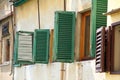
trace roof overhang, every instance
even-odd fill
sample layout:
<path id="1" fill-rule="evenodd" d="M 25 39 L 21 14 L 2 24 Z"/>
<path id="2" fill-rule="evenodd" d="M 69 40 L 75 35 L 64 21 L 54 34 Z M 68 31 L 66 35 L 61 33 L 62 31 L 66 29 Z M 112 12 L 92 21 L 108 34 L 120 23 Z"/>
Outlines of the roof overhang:
<path id="1" fill-rule="evenodd" d="M 115 8 L 117 9 L 112 9 L 112 10 L 106 13 L 103 13 L 103 15 L 111 15 L 115 13 L 120 12 L 120 8 Z"/>

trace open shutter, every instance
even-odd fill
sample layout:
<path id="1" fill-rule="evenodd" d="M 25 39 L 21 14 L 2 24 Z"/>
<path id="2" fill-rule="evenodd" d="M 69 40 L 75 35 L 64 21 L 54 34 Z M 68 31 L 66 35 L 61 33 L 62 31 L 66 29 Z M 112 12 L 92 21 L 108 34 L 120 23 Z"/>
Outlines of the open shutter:
<path id="1" fill-rule="evenodd" d="M 32 61 L 32 57 L 33 49 L 32 51 L 33 47 L 33 33 L 31 32 L 20 31 L 16 33 L 15 45 L 15 49 L 14 47 L 15 50 L 14 54 L 15 52 L 14 58 L 15 64 L 28 64 L 32 63 L 33 59 Z"/>
<path id="2" fill-rule="evenodd" d="M 105 41 L 105 54 L 106 52 L 105 57 L 105 68 L 106 66 L 105 70 L 107 71 L 110 71 L 110 62 L 111 48 L 111 42 L 112 44 L 111 37 L 111 26 L 107 27 L 106 28 Z"/>
<path id="3" fill-rule="evenodd" d="M 14 0 L 13 5 L 16 7 L 21 5 L 28 1 L 29 0 Z"/>
<path id="4" fill-rule="evenodd" d="M 54 34 L 54 59 L 53 57 L 54 61 L 61 62 L 73 62 L 74 60 L 74 34 L 75 30 L 74 32 L 75 28 L 75 12 L 74 12 L 59 11 L 55 12 L 55 25 L 54 29 L 55 27 Z"/>
<path id="5" fill-rule="evenodd" d="M 105 27 L 100 27 L 102 28 L 97 29 L 96 34 L 96 72 L 101 72 L 105 71 L 105 61 L 104 63 L 105 59 Z"/>
<path id="6" fill-rule="evenodd" d="M 95 39 L 96 33 L 96 29 L 101 27 L 102 26 L 106 26 L 107 18 L 107 16 L 105 16 L 102 14 L 107 12 L 107 0 L 92 0 L 92 13 L 91 22 L 92 20 L 91 25 L 91 46 L 92 44 L 91 51 L 91 56 L 94 57 L 95 57 L 95 49 L 96 47 L 95 42 L 96 40 L 95 41 L 96 37 Z"/>
<path id="7" fill-rule="evenodd" d="M 35 63 L 48 63 L 49 59 L 48 60 L 49 56 L 49 41 L 50 31 L 47 29 L 43 29 L 45 30 L 35 30 L 35 35 L 34 33 L 35 37 L 34 40 L 35 38 L 34 43 L 34 59 Z"/>

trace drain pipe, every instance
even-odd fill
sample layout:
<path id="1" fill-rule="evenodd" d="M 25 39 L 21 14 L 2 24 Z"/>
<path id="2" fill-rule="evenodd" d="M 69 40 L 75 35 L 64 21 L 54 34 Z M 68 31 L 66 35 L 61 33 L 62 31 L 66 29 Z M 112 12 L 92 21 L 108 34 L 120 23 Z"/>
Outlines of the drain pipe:
<path id="1" fill-rule="evenodd" d="M 14 32 L 15 34 L 14 25 L 15 24 L 13 18 L 15 14 L 14 10 L 15 10 L 12 3 L 11 5 L 10 5 L 11 17 L 12 29 L 12 34 L 13 46 L 13 51 L 11 52 L 13 52 L 12 56 L 12 60 L 11 65 L 12 63 L 11 67 L 11 71 L 10 75 L 12 75 L 13 73 L 13 79 L 11 80 L 14 80 L 14 69 L 13 63 L 14 53 L 14 44 L 15 40 L 15 36 Z"/>
<path id="2" fill-rule="evenodd" d="M 37 0 L 38 12 L 38 25 L 40 30 L 40 8 L 39 5 L 40 7 L 39 1 L 40 0 Z"/>
<path id="3" fill-rule="evenodd" d="M 61 80 L 65 80 L 65 76 L 66 72 L 65 64 L 63 62 L 61 65 Z M 66 0 L 64 0 L 64 11 L 66 11 Z"/>

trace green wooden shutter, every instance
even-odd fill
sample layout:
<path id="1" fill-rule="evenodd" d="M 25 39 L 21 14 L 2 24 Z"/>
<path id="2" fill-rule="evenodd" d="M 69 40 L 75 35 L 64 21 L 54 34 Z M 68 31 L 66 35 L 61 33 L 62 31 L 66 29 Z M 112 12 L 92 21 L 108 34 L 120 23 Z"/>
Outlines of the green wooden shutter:
<path id="1" fill-rule="evenodd" d="M 16 7 L 21 5 L 28 1 L 29 0 L 14 0 L 13 5 Z"/>
<path id="2" fill-rule="evenodd" d="M 15 42 L 14 51 L 14 64 L 31 64 L 33 60 L 32 58 L 33 50 L 32 51 L 33 47 L 33 33 L 32 32 L 18 31 L 20 32 L 16 32 Z"/>
<path id="3" fill-rule="evenodd" d="M 95 46 L 96 37 L 95 39 L 96 33 L 96 29 L 102 26 L 106 26 L 107 24 L 106 25 L 107 20 L 107 16 L 105 16 L 102 14 L 107 12 L 107 0 L 92 0 L 92 14 L 91 23 L 92 21 L 91 26 L 91 47 L 92 45 L 91 50 L 91 56 L 94 57 L 95 57 L 95 52 L 96 44 Z"/>
<path id="4" fill-rule="evenodd" d="M 47 29 L 43 29 L 45 30 L 35 30 L 34 36 L 35 34 L 34 38 L 35 36 L 34 41 L 34 59 L 35 63 L 46 63 L 44 64 L 48 63 L 49 59 L 49 41 L 50 31 Z"/>
<path id="5" fill-rule="evenodd" d="M 74 34 L 75 30 L 74 32 L 75 28 L 75 12 L 68 12 L 62 11 L 59 11 L 55 12 L 55 24 L 54 29 L 55 27 L 54 34 L 54 48 L 53 52 L 54 50 L 54 55 L 53 57 L 54 61 L 59 62 L 73 62 L 74 60 Z"/>

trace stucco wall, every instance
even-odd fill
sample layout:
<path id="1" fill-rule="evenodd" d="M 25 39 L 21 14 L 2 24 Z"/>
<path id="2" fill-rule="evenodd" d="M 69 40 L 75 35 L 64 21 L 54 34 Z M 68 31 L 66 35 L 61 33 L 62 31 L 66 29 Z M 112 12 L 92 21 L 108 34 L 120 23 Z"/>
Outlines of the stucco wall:
<path id="1" fill-rule="evenodd" d="M 0 19 L 12 11 L 10 11 L 10 5 L 13 4 L 8 1 L 10 0 L 0 0 Z"/>
<path id="2" fill-rule="evenodd" d="M 72 11 L 70 10 L 78 12 L 79 10 L 79 12 L 82 11 L 82 12 L 90 8 L 91 8 L 91 4 L 92 2 L 91 1 L 93 0 L 66 0 L 67 4 L 65 5 L 68 7 L 66 7 L 68 11 Z"/>
<path id="3" fill-rule="evenodd" d="M 38 29 L 39 28 L 38 21 L 38 11 L 37 0 L 30 0 L 24 4 L 20 6 L 16 7 L 16 15 L 17 13 L 16 17 L 16 21 L 17 31 L 21 30 L 26 31 L 34 31 L 34 29 Z M 58 10 L 63 10 L 63 0 L 40 0 L 40 7 L 39 5 L 40 11 L 40 25 L 41 23 L 40 28 L 42 29 L 46 28 L 47 29 L 53 29 L 54 27 L 54 12 Z"/>
<path id="4" fill-rule="evenodd" d="M 118 11 L 118 12 L 107 16 L 107 26 L 109 26 L 113 23 L 119 21 L 120 21 L 120 11 Z M 119 6 L 120 0 L 114 0 L 116 1 L 112 0 L 109 0 L 108 3 L 108 12 L 112 10 L 113 9 L 115 9 L 120 8 L 120 4 Z M 120 75 L 114 74 L 106 73 L 106 79 L 109 80 L 120 80 Z"/>
<path id="5" fill-rule="evenodd" d="M 113 9 L 120 8 L 120 4 L 119 6 L 120 0 L 114 0 L 116 1 L 112 0 L 108 0 L 108 11 L 111 11 Z"/>
<path id="6" fill-rule="evenodd" d="M 5 19 L 0 22 L 0 42 L 1 46 L 0 51 L 0 57 L 1 55 L 0 59 L 1 57 L 0 70 L 0 80 L 12 80 L 12 75 L 10 75 L 11 73 L 11 65 L 13 50 L 13 39 L 12 32 L 13 32 L 12 28 L 11 17 L 9 17 Z M 6 62 L 4 61 L 4 57 L 5 53 L 4 55 L 5 47 L 4 48 L 5 44 L 4 43 L 6 39 L 9 39 L 10 41 L 10 61 Z M 7 22 L 9 21 L 9 29 L 10 35 L 6 37 L 2 37 L 2 25 L 6 23 Z"/>
<path id="7" fill-rule="evenodd" d="M 75 50 L 75 55 L 78 62 L 70 63 L 63 63 L 65 64 L 59 63 L 39 64 L 37 64 L 31 65 L 19 67 L 15 67 L 15 72 L 14 79 L 17 80 L 118 80 L 120 79 L 118 75 L 109 75 L 109 73 L 96 73 L 95 70 L 95 60 L 81 61 L 79 61 L 79 40 L 80 34 L 81 13 L 91 8 L 91 0 L 67 0 L 67 10 L 70 11 L 76 11 L 77 21 L 76 29 Z M 21 6 L 17 7 L 16 10 L 16 14 L 17 12 L 16 18 L 17 30 L 22 30 L 33 31 L 38 28 L 38 23 L 37 7 L 36 0 L 29 0 L 31 1 L 27 2 Z M 54 27 L 54 11 L 59 10 L 63 10 L 63 0 L 40 0 L 40 12 L 41 28 L 44 29 L 53 29 Z"/>
<path id="8" fill-rule="evenodd" d="M 110 15 L 107 16 L 107 26 L 110 26 L 112 22 L 113 23 L 119 21 L 120 21 L 120 11 L 114 14 Z M 108 12 L 113 10 L 114 9 L 120 8 L 120 4 L 119 6 L 120 0 L 115 0 L 117 1 L 111 0 L 109 0 L 108 3 Z"/>
<path id="9" fill-rule="evenodd" d="M 1 20 L 0 23 L 0 80 L 12 80 L 12 75 L 10 75 L 11 71 L 11 64 L 10 63 L 12 59 L 12 55 L 13 51 L 12 53 L 13 45 L 12 46 L 13 42 L 12 35 L 9 36 L 10 40 L 10 54 L 11 58 L 10 56 L 10 62 L 5 63 L 7 62 L 2 62 L 3 60 L 2 56 L 4 56 L 2 54 L 3 44 L 2 44 L 4 39 L 2 37 L 2 26 L 5 22 L 9 21 L 9 26 L 10 24 L 9 29 L 10 34 L 12 34 L 12 32 L 13 32 L 11 28 L 12 28 L 11 25 L 11 21 L 10 17 L 6 19 L 2 20 L 1 19 L 7 15 L 11 12 L 10 9 L 10 5 L 13 4 L 8 1 L 10 0 L 0 0 L 0 20 Z"/>

